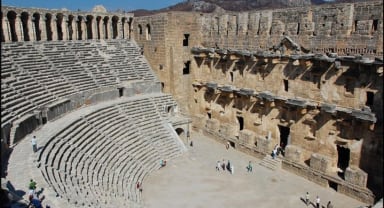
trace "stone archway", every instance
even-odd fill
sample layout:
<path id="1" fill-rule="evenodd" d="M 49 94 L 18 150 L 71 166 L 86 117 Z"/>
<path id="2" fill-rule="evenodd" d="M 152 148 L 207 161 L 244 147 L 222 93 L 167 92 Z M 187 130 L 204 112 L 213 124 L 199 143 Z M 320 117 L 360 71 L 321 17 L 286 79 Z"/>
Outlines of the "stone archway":
<path id="1" fill-rule="evenodd" d="M 30 41 L 29 31 L 30 29 L 28 23 L 30 19 L 29 19 L 30 17 L 28 13 L 26 12 L 22 12 L 20 18 L 21 16 L 22 29 L 24 37 L 24 41 Z"/>
<path id="2" fill-rule="evenodd" d="M 17 17 L 16 12 L 12 11 L 10 11 L 7 13 L 7 17 L 9 22 L 10 34 L 9 36 L 11 37 L 11 41 L 13 42 L 17 42 L 18 40 L 18 38 L 16 30 L 16 19 Z"/>
<path id="3" fill-rule="evenodd" d="M 51 26 L 52 16 L 51 14 L 47 13 L 45 16 L 45 20 L 47 40 L 51 41 L 52 39 L 53 41 L 53 30 Z"/>
<path id="4" fill-rule="evenodd" d="M 40 20 L 40 14 L 38 13 L 34 13 L 32 17 L 34 28 L 36 30 L 32 32 L 34 32 L 36 37 L 36 41 L 40 41 L 41 39 L 41 35 Z"/>

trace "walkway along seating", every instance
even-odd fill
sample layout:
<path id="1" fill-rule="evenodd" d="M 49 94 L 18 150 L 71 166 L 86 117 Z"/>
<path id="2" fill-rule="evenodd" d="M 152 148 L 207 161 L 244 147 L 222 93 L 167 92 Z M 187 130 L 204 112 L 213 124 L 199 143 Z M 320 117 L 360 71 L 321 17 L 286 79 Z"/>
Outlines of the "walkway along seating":
<path id="1" fill-rule="evenodd" d="M 131 100 L 98 109 L 87 115 L 80 117 L 64 128 L 47 141 L 38 157 L 39 167 L 47 183 L 59 195 L 75 206 L 84 206 L 99 207 L 115 205 L 119 207 L 126 207 L 133 203 L 139 206 L 141 202 L 140 192 L 135 187 L 137 181 L 142 182 L 146 175 L 159 168 L 161 159 L 168 160 L 178 156 L 183 152 L 176 139 L 164 126 L 165 119 L 160 109 L 164 109 L 170 102 L 170 95 L 158 94 L 153 94 L 145 97 L 138 96 Z M 160 99 L 164 101 L 161 105 Z"/>
<path id="2" fill-rule="evenodd" d="M 60 41 L 1 43 L 2 73 L 2 97 L 1 101 L 2 113 L 2 132 L 9 145 L 16 143 L 37 126 L 42 124 L 44 119 L 48 119 L 45 114 L 40 112 L 47 111 L 47 105 L 67 99 L 73 101 L 69 109 L 77 108 L 96 92 L 114 89 L 115 90 L 130 81 L 145 82 L 145 81 L 154 83 L 159 82 L 144 57 L 140 53 L 139 48 L 134 41 L 115 39 L 114 40 Z M 16 126 L 12 123 L 26 115 L 32 116 L 36 115 L 36 124 L 25 129 L 23 125 Z"/>

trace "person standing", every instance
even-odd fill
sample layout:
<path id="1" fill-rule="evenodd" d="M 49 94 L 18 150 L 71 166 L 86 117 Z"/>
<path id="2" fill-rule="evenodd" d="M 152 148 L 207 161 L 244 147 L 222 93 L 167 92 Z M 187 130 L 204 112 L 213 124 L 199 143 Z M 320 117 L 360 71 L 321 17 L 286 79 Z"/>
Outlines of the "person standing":
<path id="1" fill-rule="evenodd" d="M 318 195 L 316 198 L 316 208 L 320 208 L 320 199 Z"/>
<path id="2" fill-rule="evenodd" d="M 309 204 L 309 194 L 310 193 L 306 192 L 305 201 L 307 207 Z"/>
<path id="3" fill-rule="evenodd" d="M 220 167 L 221 167 L 220 161 L 217 161 L 216 171 L 220 171 Z"/>
<path id="4" fill-rule="evenodd" d="M 37 153 L 37 143 L 36 136 L 33 136 L 32 140 L 31 141 L 33 149 L 34 154 L 36 151 Z"/>
<path id="5" fill-rule="evenodd" d="M 253 167 L 252 166 L 251 161 L 249 161 L 248 168 L 247 166 L 248 172 L 252 172 Z"/>

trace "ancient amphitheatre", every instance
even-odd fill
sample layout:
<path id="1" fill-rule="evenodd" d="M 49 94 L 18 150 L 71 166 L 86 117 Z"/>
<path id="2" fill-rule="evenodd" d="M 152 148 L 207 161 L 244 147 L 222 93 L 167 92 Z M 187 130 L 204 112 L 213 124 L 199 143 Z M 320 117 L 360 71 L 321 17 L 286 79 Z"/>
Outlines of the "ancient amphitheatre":
<path id="1" fill-rule="evenodd" d="M 5 204 L 27 204 L 27 184 L 30 178 L 36 180 L 46 198 L 43 203 L 58 207 L 268 207 L 284 204 L 288 207 L 306 207 L 300 199 L 309 190 L 313 201 L 316 194 L 321 195 L 323 206 L 331 199 L 337 207 L 355 207 L 374 204 L 383 197 L 383 182 L 383 1 L 368 1 L 281 9 L 240 12 L 221 11 L 216 13 L 182 12 L 169 12 L 137 17 L 132 13 L 108 12 L 100 6 L 90 12 L 1 6 L 1 89 L 2 199 Z M 216 160 L 231 159 L 236 168 L 234 174 L 214 171 Z M 285 154 L 274 160 L 269 155 L 276 144 L 283 146 Z M 33 154 L 30 139 L 33 134 L 38 138 L 39 151 Z M 249 160 L 254 163 L 254 171 L 251 175 L 244 170 Z M 143 194 L 136 187 L 136 182 L 143 182 Z M 167 160 L 169 165 L 160 169 L 160 160 Z M 188 146 L 192 139 L 194 146 Z"/>

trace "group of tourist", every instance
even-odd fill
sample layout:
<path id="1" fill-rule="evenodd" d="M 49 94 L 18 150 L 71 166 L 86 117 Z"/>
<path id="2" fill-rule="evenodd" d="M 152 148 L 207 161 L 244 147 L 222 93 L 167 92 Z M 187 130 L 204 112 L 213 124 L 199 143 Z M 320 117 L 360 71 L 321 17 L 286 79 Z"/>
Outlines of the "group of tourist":
<path id="1" fill-rule="evenodd" d="M 276 144 L 271 154 L 272 158 L 274 159 L 280 154 L 282 154 L 284 157 L 285 152 L 284 149 L 284 145 L 282 142 L 282 145 L 280 145 Z"/>
<path id="2" fill-rule="evenodd" d="M 234 174 L 234 166 L 228 159 L 227 164 L 223 158 L 222 164 L 219 160 L 218 162 L 217 160 L 216 171 L 220 171 L 221 168 L 223 171 L 227 171 L 226 170 L 230 172 L 232 174 Z"/>
<path id="3" fill-rule="evenodd" d="M 31 179 L 28 186 L 29 190 L 29 194 L 28 199 L 29 197 L 29 203 L 28 207 L 39 208 L 43 208 L 42 203 L 43 199 L 44 201 L 45 196 L 43 196 L 40 198 L 39 198 L 38 194 L 40 193 L 36 192 L 36 187 L 37 183 L 32 179 Z M 46 208 L 49 208 L 49 205 L 47 205 Z"/>
<path id="4" fill-rule="evenodd" d="M 161 168 L 166 166 L 167 161 L 165 160 L 161 160 L 160 162 L 160 166 Z"/>
<path id="5" fill-rule="evenodd" d="M 142 188 L 142 184 L 138 181 L 136 184 L 136 190 L 137 188 L 140 192 L 141 193 L 143 189 Z"/>
<path id="6" fill-rule="evenodd" d="M 310 199 L 309 192 L 306 192 L 305 198 L 305 202 L 306 206 L 309 206 L 310 202 L 311 204 Z M 316 208 L 320 208 L 320 197 L 318 196 L 316 196 L 315 200 Z M 332 205 L 331 201 L 328 201 L 327 206 L 326 204 L 326 208 L 333 208 L 333 203 Z"/>

